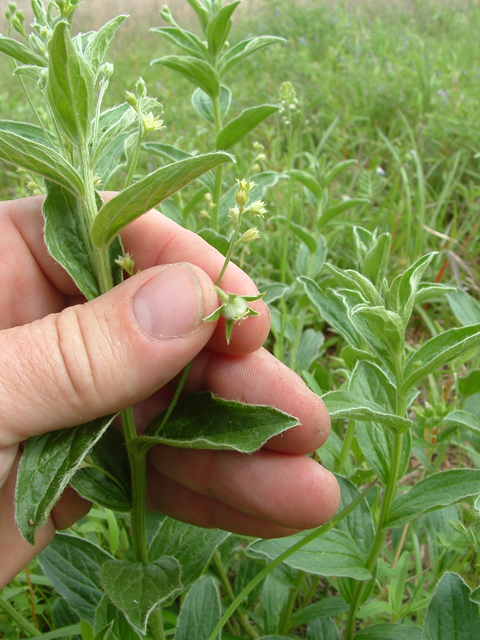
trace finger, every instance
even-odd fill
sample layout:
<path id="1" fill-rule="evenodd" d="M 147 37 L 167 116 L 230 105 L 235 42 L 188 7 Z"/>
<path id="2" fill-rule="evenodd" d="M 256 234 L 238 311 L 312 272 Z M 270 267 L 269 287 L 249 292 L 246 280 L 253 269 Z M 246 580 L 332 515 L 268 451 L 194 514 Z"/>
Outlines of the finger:
<path id="1" fill-rule="evenodd" d="M 126 250 L 134 256 L 137 266 L 142 269 L 161 264 L 182 261 L 189 262 L 201 267 L 215 283 L 225 261 L 225 257 L 212 247 L 196 234 L 181 227 L 155 210 L 152 210 L 135 221 L 124 230 L 122 237 Z M 255 317 L 251 317 L 245 322 L 234 327 L 230 344 L 226 345 L 224 323 L 221 318 L 209 344 L 210 348 L 232 355 L 239 355 L 255 351 L 263 344 L 267 337 L 270 325 L 270 316 L 267 305 L 261 299 L 248 304 L 261 315 Z M 258 290 L 249 276 L 234 264 L 230 263 L 222 280 L 221 289 L 243 295 L 258 295 Z"/>
<path id="2" fill-rule="evenodd" d="M 148 504 L 151 510 L 157 510 L 175 519 L 186 523 L 205 528 L 218 528 L 242 535 L 265 538 L 283 537 L 297 532 L 297 530 L 287 528 L 253 517 L 227 505 L 216 498 L 208 497 L 191 490 L 161 474 L 153 469 L 149 469 Z"/>
<path id="3" fill-rule="evenodd" d="M 179 373 L 209 340 L 214 327 L 201 319 L 215 309 L 217 298 L 212 282 L 202 270 L 188 265 L 172 265 L 142 272 L 100 297 L 88 303 L 69 308 L 30 324 L 0 332 L 0 401 L 2 408 L 0 419 L 0 448 L 5 448 L 37 434 L 86 422 L 99 416 L 116 412 L 149 396 Z"/>
<path id="4" fill-rule="evenodd" d="M 256 519 L 288 529 L 307 529 L 321 525 L 332 517 L 338 509 L 340 493 L 335 476 L 309 457 L 287 455 L 262 449 L 250 456 L 230 451 L 215 451 L 178 449 L 165 446 L 157 446 L 150 451 L 148 457 L 149 466 L 164 476 L 188 489 L 206 497 L 215 499 L 232 508 Z M 160 493 L 159 504 L 152 505 L 161 509 L 165 497 Z M 155 501 L 155 493 L 150 490 L 150 499 Z"/>
<path id="5" fill-rule="evenodd" d="M 203 351 L 194 361 L 185 387 L 185 394 L 208 389 L 223 398 L 251 404 L 271 405 L 297 418 L 299 425 L 270 440 L 266 445 L 269 449 L 292 454 L 304 454 L 312 452 L 319 448 L 326 440 L 330 431 L 330 420 L 327 409 L 321 399 L 308 388 L 300 377 L 263 348 L 246 356 L 233 358 L 208 350 Z"/>
<path id="6" fill-rule="evenodd" d="M 46 249 L 43 237 L 43 218 L 41 212 L 43 197 L 34 197 L 0 204 L 0 255 L 6 259 L 0 262 L 0 272 L 3 282 L 15 282 L 16 300 L 14 306 L 11 300 L 0 297 L 3 309 L 11 308 L 16 314 L 0 318 L 0 329 L 26 323 L 50 313 L 60 311 L 70 299 L 78 296 L 78 289 L 63 268 L 51 258 Z M 126 250 L 133 255 L 138 268 L 144 270 L 155 266 L 180 262 L 190 262 L 202 268 L 215 283 L 225 259 L 222 255 L 197 235 L 181 227 L 154 209 L 137 220 L 124 230 L 122 237 Z M 231 354 L 251 352 L 260 347 L 266 339 L 269 329 L 269 309 L 261 299 L 251 303 L 252 308 L 259 312 L 260 316 L 249 318 L 247 322 L 234 327 L 230 347 L 226 346 L 223 319 L 219 322 L 211 340 L 211 347 Z M 230 264 L 222 281 L 222 288 L 237 293 L 255 295 L 258 291 L 251 279 L 234 264 Z M 105 193 L 104 199 L 112 197 L 114 193 Z M 3 287 L 3 295 L 7 296 L 8 288 Z M 19 289 L 24 294 L 19 297 Z"/>

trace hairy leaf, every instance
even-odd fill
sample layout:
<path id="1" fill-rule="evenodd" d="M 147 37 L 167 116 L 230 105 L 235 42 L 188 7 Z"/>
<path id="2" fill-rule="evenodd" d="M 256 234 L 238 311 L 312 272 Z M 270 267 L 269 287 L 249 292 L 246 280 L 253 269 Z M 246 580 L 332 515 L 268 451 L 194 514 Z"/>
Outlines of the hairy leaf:
<path id="1" fill-rule="evenodd" d="M 21 63 L 27 65 L 34 65 L 40 67 L 47 67 L 47 60 L 43 57 L 33 51 L 28 47 L 22 43 L 12 38 L 0 35 L 0 52 L 2 52 Z"/>
<path id="2" fill-rule="evenodd" d="M 445 423 L 461 425 L 466 428 L 479 435 L 480 435 L 480 418 L 474 414 L 470 412 L 462 410 L 457 410 L 447 415 L 444 419 Z"/>
<path id="3" fill-rule="evenodd" d="M 83 181 L 75 169 L 58 153 L 50 147 L 19 135 L 11 131 L 0 130 L 0 158 L 5 161 L 58 184 L 80 198 L 83 197 L 84 191 Z"/>
<path id="4" fill-rule="evenodd" d="M 124 614 L 134 629 L 135 629 L 145 636 L 149 614 L 161 603 L 179 594 L 182 589 L 180 578 L 180 566 L 174 558 L 164 557 L 156 561 L 147 564 L 117 560 L 110 560 L 104 563 L 101 570 L 101 579 L 103 587 L 111 600 Z"/>
<path id="5" fill-rule="evenodd" d="M 130 469 L 124 435 L 115 425 L 111 425 L 97 442 L 85 459 L 81 467 L 71 479 L 70 484 L 81 496 L 112 511 L 125 512 L 131 510 L 131 492 Z"/>
<path id="6" fill-rule="evenodd" d="M 108 246 L 113 239 L 121 230 L 138 217 L 159 204 L 190 182 L 207 171 L 223 163 L 233 161 L 232 155 L 222 152 L 215 152 L 188 158 L 162 167 L 121 192 L 106 203 L 98 213 L 92 228 L 92 242 L 99 248 Z"/>
<path id="7" fill-rule="evenodd" d="M 200 577 L 209 563 L 216 548 L 229 537 L 230 533 L 214 529 L 205 529 L 191 525 L 166 517 L 162 523 L 151 543 L 148 552 L 151 563 L 163 556 L 173 556 L 180 562 L 183 589 L 186 589 Z"/>
<path id="8" fill-rule="evenodd" d="M 296 569 L 323 576 L 345 576 L 360 580 L 370 580 L 371 575 L 366 568 L 362 555 L 355 542 L 350 536 L 339 530 L 330 530 L 321 537 L 314 540 L 285 560 L 286 564 Z M 253 557 L 274 559 L 304 537 L 306 533 L 299 533 L 285 538 L 269 540 L 260 540 L 252 543 L 247 549 L 247 553 Z"/>
<path id="9" fill-rule="evenodd" d="M 456 318 L 462 326 L 466 326 L 480 323 L 480 304 L 470 295 L 466 292 L 460 289 L 458 289 L 453 292 L 449 292 L 447 295 L 447 299 L 452 310 Z"/>
<path id="10" fill-rule="evenodd" d="M 251 453 L 257 450 L 270 438 L 298 424 L 297 419 L 275 408 L 261 405 L 250 405 L 217 397 L 208 391 L 189 395 L 176 405 L 167 423 L 159 433 L 158 431 L 163 419 L 163 414 L 155 418 L 147 427 L 145 436 L 134 439 L 141 446 L 151 446 L 156 443 L 161 443 L 179 447 L 199 449 L 224 449 Z"/>
<path id="11" fill-rule="evenodd" d="M 85 50 L 85 58 L 90 67 L 94 77 L 97 78 L 100 68 L 104 61 L 108 49 L 118 29 L 128 16 L 126 15 L 119 15 L 103 25 L 90 41 Z"/>
<path id="12" fill-rule="evenodd" d="M 423 632 L 423 640 L 480 640 L 480 621 L 478 605 L 473 603 L 470 599 L 470 589 L 461 576 L 454 573 L 446 572 L 438 584 L 426 614 Z"/>
<path id="13" fill-rule="evenodd" d="M 218 134 L 216 140 L 216 148 L 219 150 L 229 150 L 264 120 L 271 115 L 279 110 L 279 107 L 275 105 L 262 105 L 248 108 L 241 112 L 239 116 L 231 120 Z"/>
<path id="14" fill-rule="evenodd" d="M 78 537 L 57 532 L 52 542 L 39 554 L 38 559 L 43 571 L 48 578 L 59 595 L 64 598 L 71 608 L 79 614 L 82 619 L 93 625 L 97 607 L 104 596 L 100 578 L 101 567 L 106 561 L 111 559 L 110 555 L 92 542 Z"/>
<path id="15" fill-rule="evenodd" d="M 346 419 L 367 420 L 371 420 L 385 425 L 394 431 L 403 432 L 410 428 L 412 424 L 410 420 L 388 412 L 376 403 L 354 395 L 349 392 L 343 391 L 331 391 L 324 395 L 322 398 L 327 407 L 332 418 L 337 419 L 342 418 Z"/>
<path id="16" fill-rule="evenodd" d="M 74 281 L 84 296 L 90 300 L 100 295 L 100 291 L 97 278 L 92 265 L 94 260 L 89 254 L 91 250 L 85 243 L 85 235 L 89 232 L 81 227 L 82 216 L 77 199 L 63 187 L 46 180 L 47 196 L 42 206 L 45 223 L 45 241 L 49 252 L 56 261 L 60 263 Z"/>
<path id="17" fill-rule="evenodd" d="M 61 21 L 56 26 L 49 44 L 49 59 L 48 80 L 46 93 L 50 108 L 65 135 L 75 144 L 85 144 L 88 138 L 93 100 L 94 84 L 94 79 L 89 66 L 83 58 L 81 53 L 75 48 L 70 39 L 69 26 L 66 22 Z"/>
<path id="18" fill-rule="evenodd" d="M 159 64 L 178 72 L 188 80 L 200 88 L 212 98 L 216 98 L 219 94 L 220 90 L 220 81 L 216 70 L 207 62 L 191 56 L 183 56 L 169 55 L 152 61 L 151 64 Z"/>
<path id="19" fill-rule="evenodd" d="M 391 624 L 383 623 L 381 624 L 373 625 L 360 631 L 354 636 L 354 640 L 423 640 L 422 629 L 415 627 L 396 624 Z"/>
<path id="20" fill-rule="evenodd" d="M 480 346 L 480 323 L 464 327 L 451 329 L 431 339 L 409 356 L 406 362 L 404 370 L 404 382 L 402 391 L 409 390 L 420 380 L 429 374 L 434 372 L 451 361 L 464 355 Z"/>
<path id="21" fill-rule="evenodd" d="M 402 274 L 396 277 L 392 282 L 388 297 L 390 308 L 400 314 L 405 327 L 410 318 L 420 282 L 426 270 L 435 256 L 437 252 L 432 252 L 417 260 L 409 269 Z"/>
<path id="22" fill-rule="evenodd" d="M 36 531 L 45 524 L 52 508 L 60 497 L 72 477 L 82 463 L 86 456 L 111 423 L 115 416 L 106 416 L 76 427 L 51 432 L 27 440 L 18 470 L 16 489 L 16 520 L 21 534 L 30 544 L 34 544 Z"/>
<path id="23" fill-rule="evenodd" d="M 321 600 L 304 608 L 295 611 L 290 618 L 290 623 L 294 626 L 311 622 L 317 619 L 329 616 L 338 615 L 346 612 L 350 606 L 339 596 L 329 596 Z"/>
<path id="24" fill-rule="evenodd" d="M 229 49 L 221 58 L 219 62 L 219 73 L 220 77 L 224 76 L 237 64 L 242 61 L 247 57 L 260 50 L 272 44 L 285 42 L 284 38 L 276 36 L 270 36 L 266 35 L 264 36 L 254 37 L 240 42 Z"/>
<path id="25" fill-rule="evenodd" d="M 43 128 L 33 124 L 6 120 L 0 120 L 0 131 L 8 131 L 34 142 L 41 144 L 47 147 L 52 147 L 52 140 L 47 131 Z"/>
<path id="26" fill-rule="evenodd" d="M 207 40 L 210 53 L 215 57 L 220 53 L 231 29 L 232 23 L 231 17 L 236 8 L 241 2 L 241 0 L 234 0 L 234 1 L 220 8 L 209 22 L 206 31 Z"/>
<path id="27" fill-rule="evenodd" d="M 94 628 L 94 632 L 97 633 L 106 626 L 111 624 L 111 630 L 109 640 L 139 640 L 141 636 L 135 631 L 127 621 L 123 613 L 113 604 L 108 596 L 105 593 L 95 612 Z"/>
<path id="28" fill-rule="evenodd" d="M 191 101 L 195 109 L 204 119 L 213 124 L 215 123 L 214 109 L 212 101 L 209 95 L 200 89 L 198 87 L 192 95 Z M 219 97 L 220 107 L 220 112 L 222 119 L 225 117 L 229 109 L 231 101 L 231 92 L 229 88 L 221 84 Z"/>
<path id="29" fill-rule="evenodd" d="M 195 57 L 205 58 L 208 54 L 208 50 L 204 43 L 193 33 L 181 28 L 168 25 L 170 26 L 159 27 L 150 29 L 150 31 L 163 37 L 191 55 Z"/>
<path id="30" fill-rule="evenodd" d="M 401 526 L 419 516 L 435 509 L 462 501 L 469 497 L 480 495 L 480 470 L 470 469 L 454 469 L 437 473 L 418 482 L 406 493 L 396 498 L 390 511 L 389 518 L 385 526 L 391 528 Z"/>
<path id="31" fill-rule="evenodd" d="M 214 579 L 210 576 L 202 576 L 193 586 L 188 592 L 183 602 L 178 618 L 175 636 L 175 640 L 208 640 L 211 633 L 220 620 L 221 614 L 221 608 L 219 591 Z"/>

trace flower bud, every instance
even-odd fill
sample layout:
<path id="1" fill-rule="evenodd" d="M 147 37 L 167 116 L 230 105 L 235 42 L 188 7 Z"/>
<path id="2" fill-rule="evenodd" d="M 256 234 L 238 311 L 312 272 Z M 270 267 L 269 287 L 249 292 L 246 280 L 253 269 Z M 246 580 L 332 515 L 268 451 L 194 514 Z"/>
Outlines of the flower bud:
<path id="1" fill-rule="evenodd" d="M 260 236 L 258 229 L 256 227 L 252 227 L 246 231 L 240 238 L 237 242 L 236 244 L 246 243 L 250 242 L 259 238 Z"/>
<path id="2" fill-rule="evenodd" d="M 104 79 L 108 80 L 113 74 L 114 70 L 114 65 L 109 62 L 105 62 L 101 65 L 100 70 L 99 70 Z"/>
<path id="3" fill-rule="evenodd" d="M 239 208 L 236 205 L 235 207 L 229 208 L 229 216 L 233 222 L 237 222 L 238 218 L 239 218 L 240 212 Z"/>
<path id="4" fill-rule="evenodd" d="M 138 97 L 142 98 L 146 97 L 147 92 L 146 85 L 143 79 L 144 78 L 139 77 L 136 84 L 136 89 Z"/>
<path id="5" fill-rule="evenodd" d="M 126 91 L 125 96 L 126 102 L 132 106 L 137 112 L 138 110 L 138 104 L 137 97 L 132 92 Z"/>
<path id="6" fill-rule="evenodd" d="M 253 215 L 258 216 L 263 218 L 265 213 L 267 212 L 267 209 L 265 208 L 265 204 L 261 199 L 257 199 L 256 201 L 248 206 L 247 211 L 251 212 Z"/>

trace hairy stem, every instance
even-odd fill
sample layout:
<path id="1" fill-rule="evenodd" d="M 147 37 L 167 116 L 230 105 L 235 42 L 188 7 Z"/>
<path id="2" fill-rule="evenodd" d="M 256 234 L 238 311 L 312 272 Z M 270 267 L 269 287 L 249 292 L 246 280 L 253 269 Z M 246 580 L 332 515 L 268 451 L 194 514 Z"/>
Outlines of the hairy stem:
<path id="1" fill-rule="evenodd" d="M 215 175 L 215 182 L 213 198 L 214 207 L 212 211 L 212 228 L 215 232 L 219 230 L 219 213 L 220 201 L 222 193 L 223 169 L 223 165 L 221 164 L 216 168 Z M 222 130 L 222 119 L 219 95 L 213 99 L 214 117 L 216 136 Z"/>

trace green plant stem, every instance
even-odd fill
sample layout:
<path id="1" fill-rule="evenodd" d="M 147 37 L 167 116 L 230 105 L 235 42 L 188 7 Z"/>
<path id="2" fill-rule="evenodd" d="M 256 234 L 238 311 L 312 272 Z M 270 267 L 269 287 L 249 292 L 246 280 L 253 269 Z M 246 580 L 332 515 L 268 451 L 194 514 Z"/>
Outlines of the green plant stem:
<path id="1" fill-rule="evenodd" d="M 149 624 L 154 640 L 165 640 L 166 638 L 163 626 L 163 622 L 161 608 L 157 606 L 151 614 L 149 618 Z"/>
<path id="2" fill-rule="evenodd" d="M 232 256 L 236 245 L 236 243 L 240 234 L 240 230 L 243 213 L 243 207 L 240 207 L 240 211 L 236 223 L 234 233 L 225 257 L 225 260 L 220 273 L 217 279 L 216 284 L 218 286 L 220 286 L 222 280 Z"/>
<path id="3" fill-rule="evenodd" d="M 235 598 L 235 595 L 227 575 L 220 556 L 220 555 L 216 549 L 213 556 L 213 562 L 218 576 L 227 595 L 232 602 Z M 237 615 L 240 625 L 244 630 L 253 640 L 257 640 L 260 636 L 255 631 L 253 627 L 249 623 L 248 617 L 242 609 L 238 608 Z"/>
<path id="4" fill-rule="evenodd" d="M 18 626 L 28 637 L 34 637 L 39 635 L 38 629 L 32 624 L 23 618 L 23 616 L 6 600 L 0 596 L 0 607 Z"/>
<path id="5" fill-rule="evenodd" d="M 373 573 L 384 544 L 387 531 L 385 527 L 396 492 L 397 486 L 398 474 L 400 466 L 403 446 L 403 434 L 394 433 L 392 463 L 383 498 L 379 517 L 376 528 L 376 532 L 372 547 L 366 563 L 366 569 L 371 573 Z M 347 617 L 347 621 L 344 634 L 344 640 L 352 640 L 355 628 L 356 615 L 366 588 L 369 581 L 362 581 L 357 583 L 354 592 Z"/>
<path id="6" fill-rule="evenodd" d="M 281 633 L 287 633 L 289 626 L 290 619 L 296 600 L 300 586 L 306 574 L 300 570 L 297 576 L 292 587 L 290 587 L 288 599 L 283 611 L 279 628 Z"/>
<path id="7" fill-rule="evenodd" d="M 212 210 L 212 230 L 219 232 L 219 209 L 222 192 L 223 172 L 223 165 L 221 164 L 216 168 L 215 175 L 215 181 L 213 199 L 214 207 Z M 216 135 L 222 130 L 222 119 L 220 103 L 220 99 L 218 95 L 217 97 L 213 99 L 214 119 Z"/>
<path id="8" fill-rule="evenodd" d="M 126 180 L 124 187 L 124 189 L 130 186 L 137 166 L 140 154 L 141 149 L 141 145 L 144 137 L 142 134 L 142 126 L 140 121 L 139 123 L 139 130 L 136 144 L 134 154 Z"/>
<path id="9" fill-rule="evenodd" d="M 352 443 L 355 435 L 356 429 L 356 424 L 355 420 L 350 420 L 347 428 L 343 442 L 338 465 L 337 469 L 337 473 L 342 474 L 345 465 L 349 454 L 351 450 Z"/>
<path id="10" fill-rule="evenodd" d="M 254 588 L 266 578 L 273 570 L 297 551 L 305 546 L 328 531 L 350 514 L 363 500 L 374 485 L 371 484 L 353 501 L 330 521 L 307 535 L 281 554 L 254 577 L 250 582 L 240 593 L 226 610 L 221 619 L 208 638 L 208 640 L 215 640 L 227 622 L 239 606 Z"/>
<path id="11" fill-rule="evenodd" d="M 186 381 L 192 362 L 187 364 L 182 373 L 182 376 L 180 380 L 174 395 L 158 429 L 155 430 L 157 435 L 162 431 L 170 416 L 177 403 L 178 399 Z"/>

